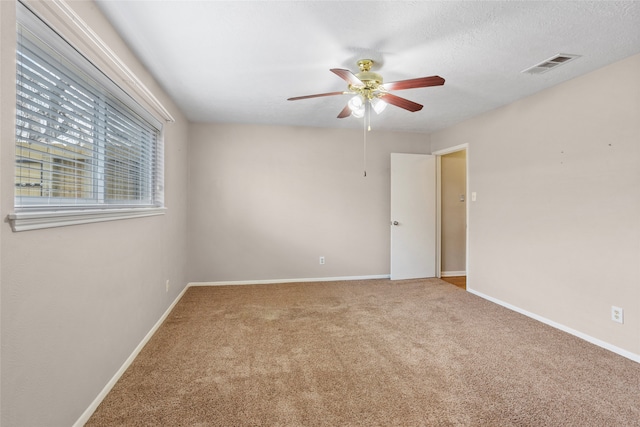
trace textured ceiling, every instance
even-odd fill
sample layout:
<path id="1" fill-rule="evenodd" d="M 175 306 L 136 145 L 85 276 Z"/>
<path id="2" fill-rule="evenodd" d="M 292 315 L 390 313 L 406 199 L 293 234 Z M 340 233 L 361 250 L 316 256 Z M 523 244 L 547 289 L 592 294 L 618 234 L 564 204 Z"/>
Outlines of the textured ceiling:
<path id="1" fill-rule="evenodd" d="M 393 93 L 424 105 L 423 110 L 413 113 L 391 106 L 382 115 L 371 118 L 373 129 L 433 132 L 640 52 L 640 2 L 582 1 L 493 1 L 357 2 L 335 1 L 142 1 L 98 0 L 97 4 L 190 120 L 195 122 L 242 123 L 344 128 L 361 128 L 362 122 L 354 118 L 336 119 L 349 98 L 345 95 L 287 102 L 288 97 L 346 90 L 346 83 L 331 72 L 329 68 L 348 68 L 357 73 L 356 60 L 366 58 L 376 60 L 374 71 L 382 74 L 386 82 L 438 74 L 446 79 L 445 86 L 399 91 Z M 520 72 L 559 53 L 578 54 L 580 58 L 543 74 L 531 75 Z"/>

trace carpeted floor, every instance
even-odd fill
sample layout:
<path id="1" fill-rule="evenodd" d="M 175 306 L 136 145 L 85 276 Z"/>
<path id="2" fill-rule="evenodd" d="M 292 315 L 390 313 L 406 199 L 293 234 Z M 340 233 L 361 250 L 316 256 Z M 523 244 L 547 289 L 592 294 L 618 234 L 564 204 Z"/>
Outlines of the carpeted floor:
<path id="1" fill-rule="evenodd" d="M 190 288 L 164 323 L 90 419 L 86 426 L 640 426 L 640 365 L 615 354 L 482 299 L 438 279 L 395 281 L 384 280 Z"/>

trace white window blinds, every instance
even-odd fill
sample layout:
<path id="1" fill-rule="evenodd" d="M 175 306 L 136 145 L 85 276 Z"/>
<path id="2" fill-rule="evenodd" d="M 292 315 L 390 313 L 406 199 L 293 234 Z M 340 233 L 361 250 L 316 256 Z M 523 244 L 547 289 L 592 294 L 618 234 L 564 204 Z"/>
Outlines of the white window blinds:
<path id="1" fill-rule="evenodd" d="M 92 208 L 158 207 L 163 205 L 163 154 L 160 122 L 154 118 L 52 30 L 24 8 L 20 7 L 17 41 L 17 95 L 15 200 L 16 210 Z"/>

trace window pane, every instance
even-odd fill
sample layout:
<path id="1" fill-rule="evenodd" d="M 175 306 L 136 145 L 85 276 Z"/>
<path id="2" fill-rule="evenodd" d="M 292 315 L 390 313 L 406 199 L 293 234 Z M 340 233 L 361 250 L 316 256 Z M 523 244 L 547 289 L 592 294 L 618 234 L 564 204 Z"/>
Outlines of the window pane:
<path id="1" fill-rule="evenodd" d="M 18 27 L 15 204 L 20 210 L 35 207 L 75 207 L 162 206 L 162 155 L 160 126 L 139 115 L 140 106 L 112 83 L 75 50 L 61 41 L 59 36 L 21 6 L 20 22 Z"/>

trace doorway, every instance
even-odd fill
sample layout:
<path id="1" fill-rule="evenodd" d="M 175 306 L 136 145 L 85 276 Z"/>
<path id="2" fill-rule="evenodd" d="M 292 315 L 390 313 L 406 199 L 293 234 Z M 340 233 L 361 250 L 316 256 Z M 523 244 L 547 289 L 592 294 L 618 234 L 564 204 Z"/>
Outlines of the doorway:
<path id="1" fill-rule="evenodd" d="M 449 149 L 433 152 L 437 157 L 437 235 L 437 276 L 461 288 L 466 289 L 468 270 L 468 173 L 467 143 Z"/>

